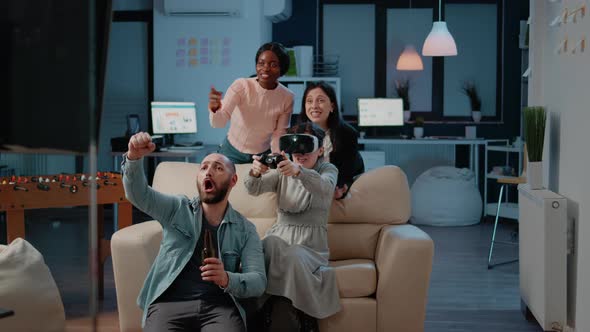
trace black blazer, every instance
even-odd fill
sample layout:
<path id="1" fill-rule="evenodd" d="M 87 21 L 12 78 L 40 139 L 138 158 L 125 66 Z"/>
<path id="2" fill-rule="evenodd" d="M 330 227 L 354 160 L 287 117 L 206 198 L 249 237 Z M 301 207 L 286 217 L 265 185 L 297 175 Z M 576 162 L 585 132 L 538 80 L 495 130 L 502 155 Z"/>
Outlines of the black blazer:
<path id="1" fill-rule="evenodd" d="M 341 188 L 345 183 L 349 188 L 351 185 L 354 177 L 364 172 L 364 162 L 359 152 L 358 143 L 358 132 L 351 126 L 345 122 L 341 122 L 335 129 L 332 129 L 331 138 L 333 149 L 329 156 L 330 162 L 336 166 L 339 171 L 337 185 Z"/>

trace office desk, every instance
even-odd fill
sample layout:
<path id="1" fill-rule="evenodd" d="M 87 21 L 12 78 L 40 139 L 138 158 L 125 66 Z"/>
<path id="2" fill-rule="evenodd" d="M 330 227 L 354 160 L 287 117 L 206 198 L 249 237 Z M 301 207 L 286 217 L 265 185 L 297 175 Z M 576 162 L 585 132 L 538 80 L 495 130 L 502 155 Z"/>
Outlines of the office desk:
<path id="1" fill-rule="evenodd" d="M 508 140 L 464 139 L 466 138 L 434 138 L 412 139 L 395 139 L 365 138 L 363 139 L 359 139 L 358 143 L 365 145 L 367 150 L 374 150 L 385 147 L 385 148 L 398 145 L 407 146 L 448 146 L 452 148 L 452 159 L 455 159 L 455 155 L 454 148 L 459 145 L 464 145 L 469 146 L 469 153 L 470 157 L 469 166 L 470 170 L 474 172 L 475 178 L 475 182 L 479 187 L 479 173 L 478 169 L 479 165 L 479 146 L 485 146 L 486 142 L 507 142 Z M 391 156 L 387 156 L 387 150 L 386 153 L 386 160 L 388 164 L 394 164 Z M 414 179 L 412 176 L 408 176 L 409 184 L 412 185 Z M 403 169 L 408 175 L 412 175 L 408 169 Z M 448 150 L 445 154 L 449 154 Z"/>

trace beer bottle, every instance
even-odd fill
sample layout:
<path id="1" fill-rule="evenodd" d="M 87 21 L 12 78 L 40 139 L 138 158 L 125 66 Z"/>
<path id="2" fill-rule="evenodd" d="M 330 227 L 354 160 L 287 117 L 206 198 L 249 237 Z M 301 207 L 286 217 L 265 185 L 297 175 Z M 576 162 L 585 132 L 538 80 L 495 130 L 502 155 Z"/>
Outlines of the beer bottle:
<path id="1" fill-rule="evenodd" d="M 216 250 L 213 241 L 212 231 L 209 229 L 205 229 L 202 253 L 202 259 L 203 265 L 205 265 L 204 261 L 206 258 L 217 257 L 216 254 Z"/>

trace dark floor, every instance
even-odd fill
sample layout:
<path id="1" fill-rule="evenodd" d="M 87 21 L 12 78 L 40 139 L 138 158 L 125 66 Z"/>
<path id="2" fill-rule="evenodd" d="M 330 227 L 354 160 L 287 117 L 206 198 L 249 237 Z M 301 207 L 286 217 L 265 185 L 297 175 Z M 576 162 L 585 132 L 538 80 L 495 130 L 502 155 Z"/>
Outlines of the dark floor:
<path id="1" fill-rule="evenodd" d="M 530 323 L 525 320 L 520 310 L 518 263 L 495 266 L 492 270 L 487 270 L 487 259 L 493 223 L 489 221 L 473 226 L 447 228 L 443 227 L 420 227 L 433 238 L 435 245 L 435 254 L 428 299 L 425 331 L 434 332 L 452 331 L 471 332 L 486 332 L 509 331 L 514 332 L 543 331 L 536 323 Z M 494 261 L 503 261 L 518 257 L 518 246 L 497 245 L 494 250 Z M 516 228 L 513 222 L 500 223 L 498 230 L 497 240 L 509 241 L 514 238 Z"/>
<path id="2" fill-rule="evenodd" d="M 487 254 L 492 229 L 490 221 L 473 226 L 448 228 L 434 227 L 420 227 L 433 238 L 435 245 L 435 254 L 428 300 L 425 331 L 430 332 L 456 331 L 461 332 L 488 332 L 507 331 L 514 332 L 543 331 L 536 323 L 527 322 L 521 313 L 518 283 L 518 263 L 512 263 L 487 270 Z M 68 319 L 80 317 L 88 314 L 89 284 L 87 256 L 88 251 L 87 220 L 87 211 L 81 207 L 68 209 L 36 210 L 26 212 L 26 237 L 43 255 L 55 279 L 61 293 Z M 116 312 L 116 297 L 111 262 L 109 258 L 105 267 L 105 297 L 100 306 L 101 312 Z M 518 247 L 498 246 L 494 256 L 500 259 L 518 257 Z M 515 229 L 514 224 L 507 222 L 499 228 L 499 236 L 505 240 L 511 239 Z M 109 238 L 113 231 L 112 220 L 105 221 L 105 230 Z M 0 243 L 5 243 L 5 224 L 0 221 Z M 135 222 L 146 220 L 146 216 L 136 212 L 133 217 Z M 108 209 L 104 215 L 110 215 Z"/>

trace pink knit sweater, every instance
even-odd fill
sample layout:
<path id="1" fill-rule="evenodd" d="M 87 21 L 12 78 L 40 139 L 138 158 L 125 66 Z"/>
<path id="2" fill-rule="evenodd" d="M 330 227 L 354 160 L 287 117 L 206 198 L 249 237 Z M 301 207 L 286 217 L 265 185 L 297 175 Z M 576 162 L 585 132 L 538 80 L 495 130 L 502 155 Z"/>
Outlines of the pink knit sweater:
<path id="1" fill-rule="evenodd" d="M 274 90 L 267 90 L 262 88 L 255 78 L 242 78 L 236 80 L 228 89 L 223 98 L 221 108 L 214 113 L 210 111 L 210 123 L 213 128 L 222 128 L 231 120 L 228 136 L 229 142 L 238 150 L 244 153 L 255 154 L 263 152 L 270 148 L 274 152 L 279 152 L 278 145 L 278 138 L 284 134 L 290 123 L 290 117 L 293 110 L 293 93 L 280 83 Z"/>

